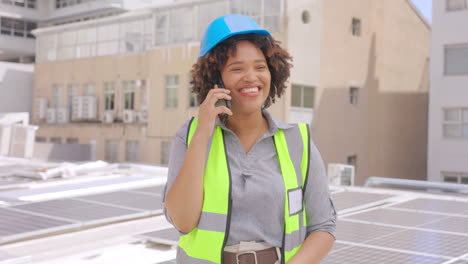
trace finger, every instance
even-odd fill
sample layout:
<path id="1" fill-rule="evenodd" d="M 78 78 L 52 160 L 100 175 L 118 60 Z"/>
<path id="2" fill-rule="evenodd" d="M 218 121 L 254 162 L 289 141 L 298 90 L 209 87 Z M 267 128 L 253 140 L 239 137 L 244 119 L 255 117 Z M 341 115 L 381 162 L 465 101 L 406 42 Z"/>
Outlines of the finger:
<path id="1" fill-rule="evenodd" d="M 212 94 L 218 93 L 222 93 L 229 94 L 230 92 L 230 90 L 223 88 L 218 88 L 216 84 L 215 87 L 212 89 L 210 89 L 207 95 L 207 97 Z"/>
<path id="2" fill-rule="evenodd" d="M 222 93 L 218 93 L 214 94 L 207 100 L 209 104 L 214 104 L 219 100 L 223 99 L 227 100 L 231 100 L 233 98 L 230 95 Z"/>
<path id="3" fill-rule="evenodd" d="M 230 116 L 234 115 L 233 114 L 231 110 L 225 106 L 220 106 L 216 108 L 218 113 L 219 114 L 224 113 L 229 115 Z"/>

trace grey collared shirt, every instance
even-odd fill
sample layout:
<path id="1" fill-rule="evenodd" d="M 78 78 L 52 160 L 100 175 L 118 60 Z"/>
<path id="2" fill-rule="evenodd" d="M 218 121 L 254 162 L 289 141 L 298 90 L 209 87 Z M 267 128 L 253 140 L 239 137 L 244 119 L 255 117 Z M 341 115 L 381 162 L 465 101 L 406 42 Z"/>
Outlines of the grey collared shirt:
<path id="1" fill-rule="evenodd" d="M 281 247 L 282 243 L 284 218 L 284 185 L 272 136 L 280 129 L 292 129 L 290 125 L 274 119 L 267 111 L 263 111 L 263 115 L 267 118 L 269 130 L 264 134 L 246 154 L 236 134 L 218 120 L 216 124 L 220 126 L 225 132 L 225 142 L 232 181 L 232 206 L 230 231 L 227 246 L 236 244 L 242 241 L 252 241 L 263 242 L 276 247 Z M 307 217 L 307 234 L 318 231 L 325 231 L 335 236 L 336 222 L 336 212 L 329 193 L 328 182 L 323 161 L 317 148 L 311 140 L 310 159 L 310 165 L 306 190 L 304 195 Z M 173 141 L 168 170 L 168 178 L 164 196 L 172 185 L 182 165 L 186 150 L 186 138 L 189 122 L 186 122 L 177 132 Z M 171 222 L 170 217 L 165 209 L 167 219 Z"/>

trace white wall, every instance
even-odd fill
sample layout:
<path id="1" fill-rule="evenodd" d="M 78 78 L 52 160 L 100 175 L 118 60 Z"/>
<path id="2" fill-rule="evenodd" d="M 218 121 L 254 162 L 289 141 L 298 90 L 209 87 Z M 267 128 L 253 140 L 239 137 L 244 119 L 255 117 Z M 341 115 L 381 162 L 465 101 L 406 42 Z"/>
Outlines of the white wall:
<path id="1" fill-rule="evenodd" d="M 443 108 L 448 107 L 468 107 L 468 75 L 460 76 L 444 76 L 444 46 L 450 44 L 455 44 L 468 43 L 468 27 L 460 25 L 468 25 L 468 9 L 458 11 L 446 12 L 446 0 L 433 0 L 433 15 L 431 41 L 431 58 L 429 106 L 428 156 L 428 180 L 433 181 L 442 181 L 441 171 L 464 172 L 468 172 L 468 139 L 443 138 Z"/>
<path id="2" fill-rule="evenodd" d="M 32 98 L 33 82 L 34 66 L 27 64 L 0 62 L 0 112 L 27 112 L 31 114 L 32 106 Z"/>

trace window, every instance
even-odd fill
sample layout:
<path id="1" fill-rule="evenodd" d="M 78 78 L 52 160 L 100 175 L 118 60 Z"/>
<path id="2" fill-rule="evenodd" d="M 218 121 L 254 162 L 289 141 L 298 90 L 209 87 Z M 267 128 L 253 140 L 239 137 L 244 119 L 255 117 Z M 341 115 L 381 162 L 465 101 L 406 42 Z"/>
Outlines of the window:
<path id="1" fill-rule="evenodd" d="M 444 182 L 455 183 L 468 184 L 468 172 L 456 172 L 442 171 L 441 174 L 442 178 Z"/>
<path id="2" fill-rule="evenodd" d="M 119 153 L 119 141 L 117 140 L 106 140 L 105 143 L 105 160 L 111 162 L 116 162 L 118 161 Z"/>
<path id="3" fill-rule="evenodd" d="M 462 10 L 467 8 L 467 1 L 465 0 L 446 0 L 446 7 L 447 11 L 451 11 Z"/>
<path id="4" fill-rule="evenodd" d="M 139 80 L 140 84 L 139 86 L 140 88 L 140 105 L 142 110 L 145 109 L 147 109 L 148 105 L 148 90 L 147 81 L 145 80 Z"/>
<path id="5" fill-rule="evenodd" d="M 3 35 L 8 35 L 17 37 L 30 38 L 36 38 L 31 34 L 31 30 L 37 28 L 37 24 L 33 22 L 30 22 L 22 20 L 4 17 L 0 17 L 0 33 Z"/>
<path id="6" fill-rule="evenodd" d="M 194 86 L 190 83 L 192 79 L 191 75 L 188 75 L 188 80 L 189 100 L 189 107 L 195 107 L 199 106 L 199 104 L 197 98 L 197 94 L 192 91 L 193 87 Z"/>
<path id="7" fill-rule="evenodd" d="M 56 9 L 58 9 L 63 8 L 68 6 L 72 6 L 86 2 L 97 1 L 95 0 L 56 0 L 55 3 Z"/>
<path id="8" fill-rule="evenodd" d="M 123 85 L 124 99 L 124 109 L 128 110 L 132 110 L 134 109 L 135 89 L 135 81 L 123 81 Z"/>
<path id="9" fill-rule="evenodd" d="M 47 141 L 46 138 L 47 137 L 36 136 L 35 141 L 37 142 L 41 142 L 42 143 Z"/>
<path id="10" fill-rule="evenodd" d="M 443 136 L 446 138 L 468 138 L 468 108 L 448 108 L 443 110 Z"/>
<path id="11" fill-rule="evenodd" d="M 115 108 L 115 90 L 114 83 L 112 82 L 105 82 L 104 85 L 104 94 L 105 98 L 104 107 L 105 110 L 114 110 Z"/>
<path id="12" fill-rule="evenodd" d="M 468 75 L 468 43 L 464 43 L 466 44 L 461 44 L 445 46 L 445 75 Z"/>
<path id="13" fill-rule="evenodd" d="M 166 94 L 165 107 L 168 108 L 173 108 L 178 106 L 178 98 L 177 96 L 179 84 L 179 76 L 177 75 L 168 75 L 170 76 L 166 76 Z"/>
<path id="14" fill-rule="evenodd" d="M 361 20 L 356 18 L 352 18 L 351 31 L 353 36 L 361 36 Z"/>
<path id="15" fill-rule="evenodd" d="M 139 142 L 136 140 L 127 140 L 126 142 L 125 159 L 126 161 L 131 162 L 138 162 L 139 160 Z"/>
<path id="16" fill-rule="evenodd" d="M 69 144 L 79 144 L 79 142 L 78 138 L 66 138 L 66 143 Z"/>
<path id="17" fill-rule="evenodd" d="M 291 106 L 295 107 L 304 108 L 314 108 L 315 90 L 315 88 L 310 86 L 297 85 L 293 84 L 292 86 L 291 105 Z"/>
<path id="18" fill-rule="evenodd" d="M 349 96 L 350 104 L 355 105 L 359 104 L 358 103 L 359 92 L 359 88 L 355 87 L 350 87 L 349 90 Z"/>
<path id="19" fill-rule="evenodd" d="M 2 2 L 3 4 L 14 5 L 18 7 L 20 7 L 34 9 L 36 8 L 36 0 L 2 0 Z"/>
<path id="20" fill-rule="evenodd" d="M 142 51 L 142 39 L 143 27 L 142 20 L 136 20 L 134 21 L 126 21 L 120 24 L 120 53 L 138 52 Z"/>
<path id="21" fill-rule="evenodd" d="M 62 141 L 61 137 L 51 137 L 50 140 L 51 143 L 57 144 L 61 144 L 62 142 Z"/>
<path id="22" fill-rule="evenodd" d="M 352 166 L 356 167 L 357 163 L 357 155 L 351 155 L 353 156 L 348 156 L 347 159 L 347 164 Z"/>
<path id="23" fill-rule="evenodd" d="M 78 88 L 76 84 L 69 84 L 67 85 L 68 99 L 68 111 L 70 120 L 72 119 L 73 103 L 74 97 L 75 99 L 78 95 Z"/>
<path id="24" fill-rule="evenodd" d="M 54 108 L 58 108 L 62 107 L 62 87 L 60 85 L 56 84 L 54 84 L 53 87 L 53 104 Z"/>
<path id="25" fill-rule="evenodd" d="M 169 162 L 169 158 L 171 147 L 171 142 L 169 141 L 162 141 L 161 144 L 161 165 L 167 165 Z"/>
<path id="26" fill-rule="evenodd" d="M 196 11 L 195 13 L 196 8 L 193 6 L 188 7 L 181 7 L 171 10 L 170 23 L 170 28 L 169 30 L 171 43 L 179 43 L 192 41 L 196 40 L 195 39 L 196 28 L 195 30 L 196 23 Z"/>
<path id="27" fill-rule="evenodd" d="M 84 95 L 87 96 L 94 96 L 95 94 L 95 88 L 93 84 L 92 84 L 89 83 L 84 85 Z"/>

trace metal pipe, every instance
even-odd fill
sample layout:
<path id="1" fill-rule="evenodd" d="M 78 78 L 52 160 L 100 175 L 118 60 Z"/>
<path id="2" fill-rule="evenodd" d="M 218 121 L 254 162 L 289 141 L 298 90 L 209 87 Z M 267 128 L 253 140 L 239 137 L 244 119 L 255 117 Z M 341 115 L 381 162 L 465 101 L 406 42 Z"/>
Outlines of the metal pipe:
<path id="1" fill-rule="evenodd" d="M 378 185 L 389 185 L 394 186 L 414 188 L 421 189 L 430 189 L 434 190 L 434 189 L 446 191 L 457 192 L 468 192 L 468 185 L 464 184 L 437 182 L 414 180 L 395 178 L 373 177 L 369 177 L 366 182 L 364 186 L 368 187 L 372 187 Z"/>

